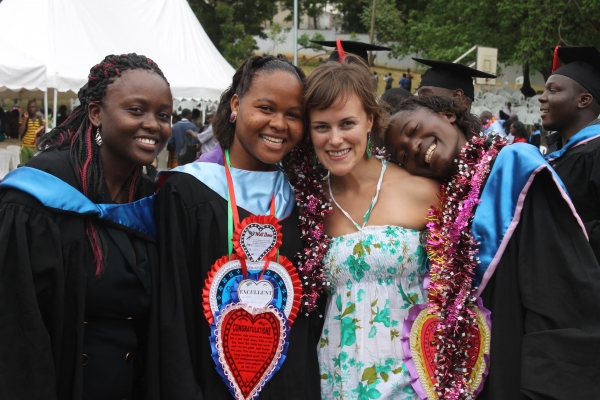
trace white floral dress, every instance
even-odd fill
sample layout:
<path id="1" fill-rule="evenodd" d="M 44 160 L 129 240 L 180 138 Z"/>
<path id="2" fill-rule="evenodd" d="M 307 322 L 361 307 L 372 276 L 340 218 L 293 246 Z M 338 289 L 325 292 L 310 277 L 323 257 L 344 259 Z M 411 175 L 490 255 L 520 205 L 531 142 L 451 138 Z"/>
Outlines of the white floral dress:
<path id="1" fill-rule="evenodd" d="M 423 232 L 396 226 L 365 226 L 369 216 L 365 214 L 365 224 L 361 227 L 356 224 L 358 231 L 332 239 L 329 251 L 324 261 L 331 287 L 325 315 L 325 322 L 318 350 L 321 379 L 321 394 L 323 399 L 355 399 L 359 400 L 382 399 L 419 399 L 410 385 L 410 374 L 403 362 L 403 353 L 400 341 L 404 319 L 412 305 L 424 302 L 423 280 L 425 273 L 425 252 L 422 244 Z M 375 206 L 373 202 L 367 214 Z"/>

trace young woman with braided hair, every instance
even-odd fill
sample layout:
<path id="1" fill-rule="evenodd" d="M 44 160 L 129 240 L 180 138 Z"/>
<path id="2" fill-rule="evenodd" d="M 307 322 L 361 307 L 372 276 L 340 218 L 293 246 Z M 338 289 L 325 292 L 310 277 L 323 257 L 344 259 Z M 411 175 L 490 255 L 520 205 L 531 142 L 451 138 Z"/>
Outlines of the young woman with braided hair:
<path id="1" fill-rule="evenodd" d="M 223 93 L 212 125 L 219 145 L 196 162 L 159 175 L 156 211 L 160 259 L 159 301 L 160 305 L 160 380 L 149 382 L 154 396 L 166 399 L 223 399 L 240 398 L 304 400 L 320 398 L 316 347 L 321 318 L 318 314 L 299 309 L 304 265 L 298 263 L 297 254 L 303 250 L 300 238 L 299 217 L 293 191 L 281 167 L 302 137 L 304 128 L 301 101 L 304 73 L 283 58 L 268 56 L 252 56 L 234 74 L 231 86 Z M 272 347 L 273 353 L 264 352 Z"/>
<path id="2" fill-rule="evenodd" d="M 2 327 L 0 388 L 4 399 L 42 398 L 47 399 L 133 399 L 142 397 L 152 287 L 158 258 L 153 238 L 155 230 L 152 217 L 152 204 L 146 199 L 135 202 L 154 193 L 154 184 L 142 175 L 141 168 L 153 161 L 171 134 L 172 97 L 169 85 L 156 63 L 140 54 L 108 55 L 102 62 L 91 68 L 87 83 L 77 94 L 81 103 L 64 123 L 42 137 L 38 143 L 39 154 L 22 167 L 8 175 L 0 186 L 0 323 Z"/>

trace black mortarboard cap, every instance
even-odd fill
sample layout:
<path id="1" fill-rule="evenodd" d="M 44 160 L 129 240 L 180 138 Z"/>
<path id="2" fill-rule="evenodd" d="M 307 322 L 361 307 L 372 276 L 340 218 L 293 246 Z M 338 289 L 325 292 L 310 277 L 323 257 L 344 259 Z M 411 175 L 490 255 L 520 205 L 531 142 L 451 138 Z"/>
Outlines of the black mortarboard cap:
<path id="1" fill-rule="evenodd" d="M 423 73 L 419 87 L 428 86 L 439 87 L 453 90 L 461 88 L 467 97 L 474 101 L 474 91 L 473 78 L 486 78 L 493 79 L 497 76 L 471 68 L 463 64 L 442 61 L 413 58 L 416 61 L 432 67 Z"/>
<path id="2" fill-rule="evenodd" d="M 600 52 L 593 46 L 562 46 L 557 49 L 558 58 L 562 61 L 563 65 L 554 71 L 552 75 L 561 75 L 566 76 L 576 81 L 592 94 L 595 99 L 600 101 Z"/>
<path id="3" fill-rule="evenodd" d="M 343 50 L 347 53 L 353 54 L 360 57 L 368 64 L 368 58 L 367 51 L 390 51 L 391 48 L 360 42 L 343 40 L 341 43 Z M 337 41 L 310 41 L 313 43 L 321 45 L 325 47 L 332 47 L 336 49 L 331 53 L 328 61 L 338 61 L 340 57 L 337 48 Z"/>

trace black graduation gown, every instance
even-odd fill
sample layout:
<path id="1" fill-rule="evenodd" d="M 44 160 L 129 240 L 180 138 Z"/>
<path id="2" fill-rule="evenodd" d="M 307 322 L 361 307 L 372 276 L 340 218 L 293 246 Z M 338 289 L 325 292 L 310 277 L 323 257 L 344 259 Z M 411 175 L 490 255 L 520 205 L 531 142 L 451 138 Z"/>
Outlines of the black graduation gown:
<path id="1" fill-rule="evenodd" d="M 143 387 L 143 364 L 151 291 L 151 276 L 158 259 L 155 243 L 117 226 L 100 223 L 107 246 L 105 271 L 100 278 L 95 278 L 95 265 L 92 251 L 85 237 L 85 220 L 77 214 L 50 209 L 26 193 L 9 188 L 0 192 L 0 398 L 4 400 L 41 399 L 75 399 L 140 398 Z M 49 150 L 36 156 L 26 165 L 54 175 L 73 186 L 79 188 L 66 151 Z M 145 179 L 135 197 L 140 198 L 153 192 L 154 184 Z"/>
<path id="2" fill-rule="evenodd" d="M 151 398 L 220 400 L 233 398 L 219 374 L 212 358 L 209 340 L 210 330 L 202 309 L 202 291 L 206 277 L 215 261 L 228 253 L 227 238 L 227 201 L 194 177 L 186 173 L 174 173 L 161 187 L 157 196 L 156 209 L 160 262 L 158 298 L 159 310 L 158 331 L 151 329 L 151 341 L 158 335 L 160 351 L 154 361 L 154 374 L 161 379 L 149 379 L 149 393 Z M 287 357 L 281 368 L 262 389 L 259 400 L 271 399 L 308 400 L 320 398 L 320 377 L 316 350 L 321 327 L 321 318 L 315 313 L 308 315 L 299 313 L 291 329 Z M 283 238 L 280 254 L 292 260 L 302 247 L 298 225 L 299 212 L 295 211 L 281 222 Z M 247 211 L 238 207 L 240 220 L 250 215 Z"/>
<path id="3" fill-rule="evenodd" d="M 596 257 L 600 262 L 600 137 L 568 150 L 562 157 L 551 162 L 551 166 L 555 169 L 567 189 L 577 211 L 585 225 L 589 240 Z M 599 124 L 600 120 L 596 120 L 594 124 Z"/>
<path id="4" fill-rule="evenodd" d="M 571 399 L 592 399 L 600 396 L 600 269 L 580 227 L 568 205 L 562 198 L 548 170 L 543 170 L 536 176 L 527 194 L 519 223 L 504 252 L 495 272 L 482 294 L 484 306 L 491 311 L 492 326 L 489 374 L 478 400 Z"/>

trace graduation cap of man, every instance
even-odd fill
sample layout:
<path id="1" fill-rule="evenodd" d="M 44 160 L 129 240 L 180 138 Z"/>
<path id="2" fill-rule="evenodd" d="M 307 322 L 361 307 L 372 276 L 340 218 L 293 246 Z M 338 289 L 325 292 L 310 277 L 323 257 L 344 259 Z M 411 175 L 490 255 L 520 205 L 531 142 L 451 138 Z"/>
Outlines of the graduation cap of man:
<path id="1" fill-rule="evenodd" d="M 555 49 L 555 57 L 553 65 L 553 75 L 562 75 L 570 78 L 577 82 L 587 90 L 598 101 L 600 101 L 600 52 L 593 46 L 560 46 Z M 558 59 L 563 62 L 563 66 L 558 67 Z"/>
<path id="2" fill-rule="evenodd" d="M 360 57 L 368 64 L 368 51 L 390 51 L 392 48 L 354 41 L 343 41 L 339 38 L 335 41 L 310 41 L 313 43 L 321 45 L 325 47 L 331 47 L 335 48 L 329 57 L 328 61 L 339 61 L 343 57 L 345 53 L 353 54 Z"/>
<path id="3" fill-rule="evenodd" d="M 474 99 L 474 91 L 473 78 L 486 78 L 493 79 L 497 76 L 485 72 L 474 69 L 462 64 L 442 61 L 413 58 L 413 60 L 431 67 L 422 76 L 419 88 L 427 86 L 444 88 L 452 90 L 462 89 L 463 93 L 473 101 Z"/>

